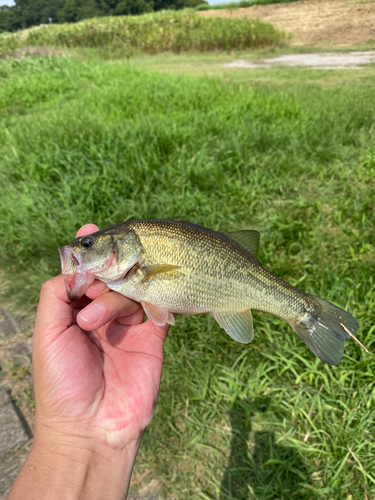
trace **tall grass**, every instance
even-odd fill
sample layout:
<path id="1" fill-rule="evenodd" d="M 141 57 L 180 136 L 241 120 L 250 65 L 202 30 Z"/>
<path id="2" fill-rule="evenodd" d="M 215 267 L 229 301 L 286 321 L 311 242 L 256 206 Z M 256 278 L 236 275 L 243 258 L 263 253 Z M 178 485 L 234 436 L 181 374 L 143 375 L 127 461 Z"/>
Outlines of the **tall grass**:
<path id="1" fill-rule="evenodd" d="M 278 31 L 269 24 L 250 19 L 233 19 L 211 18 L 207 19 L 194 12 L 178 12 L 166 11 L 136 16 L 105 17 L 87 20 L 77 23 L 47 26 L 46 25 L 3 38 L 0 42 L 0 54 L 22 45 L 77 47 L 103 47 L 114 46 L 122 48 L 125 53 L 141 52 L 154 53 L 169 51 L 178 53 L 182 51 L 203 51 L 242 49 L 283 44 L 289 38 L 283 33 Z"/>
<path id="2" fill-rule="evenodd" d="M 360 321 L 359 339 L 373 350 L 375 298 L 374 268 L 375 184 L 375 85 L 333 85 L 322 87 L 290 80 L 287 86 L 223 84 L 215 80 L 151 74 L 125 64 L 84 63 L 58 57 L 30 60 L 8 61 L 0 65 L 0 261 L 12 294 L 36 305 L 40 283 L 59 272 L 58 246 L 70 242 L 79 226 L 90 221 L 102 227 L 131 218 L 181 217 L 218 230 L 253 228 L 261 231 L 260 262 L 269 270 L 302 290 L 322 296 L 348 310 Z M 357 500 L 375 497 L 375 368 L 373 356 L 364 354 L 354 342 L 347 341 L 343 361 L 337 368 L 321 364 L 283 321 L 257 312 L 254 316 L 255 339 L 249 347 L 234 342 L 207 316 L 178 316 L 165 345 L 165 366 L 160 397 L 153 423 L 145 435 L 137 463 L 135 486 L 154 481 L 163 499 L 278 500 Z"/>

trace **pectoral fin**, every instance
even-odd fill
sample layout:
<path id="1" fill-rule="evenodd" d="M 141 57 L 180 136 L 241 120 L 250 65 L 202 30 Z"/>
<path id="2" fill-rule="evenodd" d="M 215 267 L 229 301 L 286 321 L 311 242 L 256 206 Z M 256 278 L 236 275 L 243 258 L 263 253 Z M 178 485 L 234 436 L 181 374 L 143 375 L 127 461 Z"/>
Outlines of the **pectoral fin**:
<path id="1" fill-rule="evenodd" d="M 168 310 L 148 303 L 142 302 L 141 304 L 147 316 L 155 325 L 162 326 L 166 324 L 174 325 L 174 317 Z"/>
<path id="2" fill-rule="evenodd" d="M 237 313 L 211 313 L 212 316 L 231 338 L 241 343 L 250 343 L 254 336 L 251 309 L 243 312 Z"/>
<path id="3" fill-rule="evenodd" d="M 140 269 L 144 276 L 143 281 L 144 281 L 155 275 L 163 273 L 167 273 L 175 270 L 180 268 L 180 266 L 165 264 L 156 264 L 158 265 L 146 266 L 142 266 Z"/>

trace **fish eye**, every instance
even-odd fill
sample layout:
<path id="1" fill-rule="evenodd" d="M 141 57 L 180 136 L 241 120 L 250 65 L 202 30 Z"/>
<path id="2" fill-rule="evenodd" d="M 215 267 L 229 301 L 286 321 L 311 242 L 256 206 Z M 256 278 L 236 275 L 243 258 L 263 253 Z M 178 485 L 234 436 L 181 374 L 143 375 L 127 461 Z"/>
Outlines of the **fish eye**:
<path id="1" fill-rule="evenodd" d="M 92 237 L 86 237 L 82 239 L 80 243 L 82 248 L 87 249 L 91 247 L 94 242 Z"/>

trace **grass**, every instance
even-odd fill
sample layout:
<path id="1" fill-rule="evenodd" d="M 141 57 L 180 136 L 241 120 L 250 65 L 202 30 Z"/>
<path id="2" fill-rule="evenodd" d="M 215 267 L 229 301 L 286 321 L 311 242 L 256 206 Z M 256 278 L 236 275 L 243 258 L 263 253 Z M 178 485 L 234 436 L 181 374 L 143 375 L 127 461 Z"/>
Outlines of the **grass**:
<path id="1" fill-rule="evenodd" d="M 302 86 L 304 91 L 308 91 L 310 85 L 327 86 L 371 86 L 374 75 L 374 67 L 370 65 L 358 71 L 322 69 L 314 71 L 308 68 L 299 67 L 289 68 L 276 67 L 268 69 L 262 68 L 251 69 L 245 68 L 227 68 L 224 64 L 237 59 L 252 60 L 277 57 L 285 54 L 302 53 L 325 53 L 327 49 L 312 47 L 285 47 L 272 47 L 264 49 L 226 53 L 194 54 L 187 53 L 178 55 L 169 53 L 159 54 L 155 56 L 141 54 L 132 58 L 132 63 L 138 67 L 160 73 L 199 77 L 214 77 L 225 83 L 234 83 L 246 85 L 271 85 L 273 89 L 277 87 L 283 88 L 291 83 L 294 87 Z M 84 52 L 84 56 L 87 61 L 98 61 L 104 54 L 100 51 L 89 49 Z M 343 52 L 344 48 L 336 47 L 334 52 Z M 72 51 L 72 55 L 77 58 L 78 52 Z M 351 50 L 359 50 L 354 45 Z M 121 60 L 116 61 L 122 65 Z M 79 54 L 82 58 L 82 50 Z M 327 51 L 333 52 L 332 48 Z"/>
<path id="2" fill-rule="evenodd" d="M 260 260 L 263 266 L 302 290 L 322 296 L 353 313 L 361 325 L 357 337 L 373 351 L 375 285 L 372 271 L 375 259 L 373 240 L 375 185 L 375 102 L 374 69 L 369 67 L 365 81 L 361 73 L 299 70 L 242 71 L 225 83 L 218 69 L 208 78 L 191 62 L 192 77 L 185 74 L 158 74 L 130 63 L 86 62 L 64 58 L 48 57 L 5 61 L 0 66 L 0 262 L 13 296 L 35 307 L 42 282 L 60 271 L 57 247 L 70 241 L 81 224 L 93 222 L 103 227 L 125 219 L 182 217 L 218 230 L 253 228 L 261 232 Z M 318 361 L 284 322 L 270 315 L 254 313 L 255 339 L 249 347 L 233 342 L 209 316 L 179 316 L 166 341 L 162 388 L 153 423 L 146 433 L 138 458 L 134 480 L 135 488 L 151 482 L 163 499 L 278 500 L 350 500 L 372 498 L 375 494 L 375 370 L 373 354 L 366 355 L 354 342 L 347 342 L 344 360 L 335 368 Z M 158 56 L 163 65 L 168 56 Z"/>
<path id="3" fill-rule="evenodd" d="M 263 23 L 256 19 L 239 19 L 205 18 L 192 11 L 165 11 L 156 13 L 145 14 L 141 16 L 129 16 L 107 17 L 86 20 L 78 23 L 66 24 L 44 25 L 0 39 L 0 54 L 9 52 L 23 45 L 36 46 L 85 47 L 102 47 L 120 50 L 122 57 L 138 52 L 155 53 L 168 51 L 179 53 L 185 51 L 195 51 L 204 52 L 216 50 L 226 50 L 255 48 L 265 46 L 280 45 L 288 40 L 288 36 L 267 23 Z"/>

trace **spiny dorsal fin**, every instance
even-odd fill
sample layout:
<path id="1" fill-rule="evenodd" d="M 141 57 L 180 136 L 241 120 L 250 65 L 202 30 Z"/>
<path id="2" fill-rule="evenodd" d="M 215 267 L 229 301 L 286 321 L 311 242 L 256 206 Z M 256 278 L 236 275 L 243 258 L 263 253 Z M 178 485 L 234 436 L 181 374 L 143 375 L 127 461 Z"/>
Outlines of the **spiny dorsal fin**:
<path id="1" fill-rule="evenodd" d="M 168 220 L 181 223 L 188 224 L 192 224 L 191 221 L 186 220 L 181 218 L 171 218 L 173 219 L 168 219 Z"/>
<path id="2" fill-rule="evenodd" d="M 152 276 L 163 273 L 167 273 L 176 270 L 180 268 L 180 266 L 165 264 L 156 264 L 158 265 L 146 266 L 142 266 L 140 269 L 144 276 L 143 281 L 147 280 L 148 279 Z"/>
<path id="3" fill-rule="evenodd" d="M 216 321 L 217 321 L 221 328 L 223 328 L 229 336 L 238 342 L 243 343 L 250 343 L 254 337 L 253 324 L 252 320 L 251 309 L 246 311 L 237 313 L 224 313 L 212 312 L 211 314 Z"/>
<path id="4" fill-rule="evenodd" d="M 235 231 L 227 232 L 223 233 L 229 238 L 238 243 L 242 246 L 249 251 L 255 256 L 258 250 L 260 238 L 260 233 L 255 230 L 242 230 L 240 231 Z"/>

